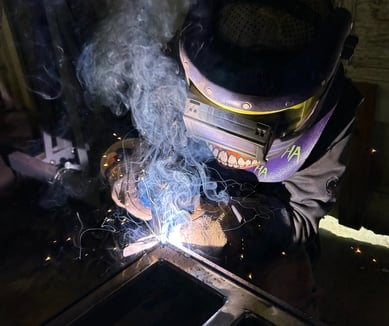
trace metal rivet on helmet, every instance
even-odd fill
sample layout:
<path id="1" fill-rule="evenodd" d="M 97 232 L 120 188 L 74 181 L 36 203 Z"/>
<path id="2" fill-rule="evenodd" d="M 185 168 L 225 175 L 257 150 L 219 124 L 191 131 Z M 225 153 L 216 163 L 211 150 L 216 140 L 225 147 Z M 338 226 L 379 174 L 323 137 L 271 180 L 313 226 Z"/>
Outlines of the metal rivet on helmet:
<path id="1" fill-rule="evenodd" d="M 253 106 L 249 103 L 247 102 L 242 104 L 242 108 L 245 110 L 250 110 L 252 107 Z"/>

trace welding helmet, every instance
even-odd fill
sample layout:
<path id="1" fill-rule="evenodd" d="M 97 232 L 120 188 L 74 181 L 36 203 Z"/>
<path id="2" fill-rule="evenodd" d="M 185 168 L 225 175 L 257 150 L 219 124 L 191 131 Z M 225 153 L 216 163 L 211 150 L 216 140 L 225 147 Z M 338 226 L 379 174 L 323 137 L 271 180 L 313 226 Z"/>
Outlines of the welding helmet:
<path id="1" fill-rule="evenodd" d="M 316 125 L 322 109 L 321 103 L 338 69 L 345 42 L 351 32 L 352 22 L 349 12 L 341 8 L 333 9 L 329 1 L 321 0 L 216 0 L 202 1 L 198 0 L 192 7 L 187 16 L 179 37 L 179 50 L 180 58 L 190 90 L 184 114 L 184 120 L 189 135 L 206 141 L 218 161 L 227 166 L 249 170 L 256 173 L 258 178 L 267 174 L 271 159 L 279 159 L 273 165 L 284 171 L 282 175 L 262 181 L 278 181 L 294 172 L 298 167 L 289 168 L 283 167 L 280 160 L 293 154 L 293 148 L 302 150 L 297 140 L 305 144 L 305 157 L 310 153 L 329 117 L 304 138 L 308 131 Z M 303 161 L 300 151 L 299 161 L 300 167 Z"/>

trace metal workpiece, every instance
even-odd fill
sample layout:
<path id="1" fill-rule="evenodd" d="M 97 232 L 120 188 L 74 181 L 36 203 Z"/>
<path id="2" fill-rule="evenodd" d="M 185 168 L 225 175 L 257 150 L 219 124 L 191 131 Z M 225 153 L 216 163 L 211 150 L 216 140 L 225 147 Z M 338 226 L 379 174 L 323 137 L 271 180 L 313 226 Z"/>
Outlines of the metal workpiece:
<path id="1" fill-rule="evenodd" d="M 253 285 L 194 252 L 182 247 L 178 247 L 168 244 L 157 243 L 154 247 L 144 252 L 123 270 L 96 290 L 47 323 L 47 325 L 85 325 L 89 324 L 130 325 L 237 325 L 300 325 L 315 324 L 301 313 Z"/>

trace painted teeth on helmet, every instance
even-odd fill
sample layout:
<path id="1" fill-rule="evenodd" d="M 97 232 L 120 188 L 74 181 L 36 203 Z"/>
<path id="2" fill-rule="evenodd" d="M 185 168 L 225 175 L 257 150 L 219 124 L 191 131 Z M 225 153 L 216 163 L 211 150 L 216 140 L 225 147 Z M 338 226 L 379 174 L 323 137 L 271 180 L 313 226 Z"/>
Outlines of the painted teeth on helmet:
<path id="1" fill-rule="evenodd" d="M 241 167 L 247 166 L 247 161 L 251 161 L 250 162 L 252 161 L 250 160 L 245 161 L 247 160 L 244 160 L 241 156 L 238 160 L 237 164 Z"/>
<path id="2" fill-rule="evenodd" d="M 237 159 L 234 155 L 230 155 L 228 158 L 228 166 L 231 167 L 238 167 L 238 164 Z"/>
<path id="3" fill-rule="evenodd" d="M 228 164 L 228 156 L 226 152 L 224 151 L 220 151 L 218 155 L 218 158 L 220 162 L 226 165 Z"/>
<path id="4" fill-rule="evenodd" d="M 245 160 L 241 157 L 239 157 L 239 159 L 234 155 L 230 155 L 225 151 L 220 150 L 215 146 L 211 144 L 207 145 L 211 151 L 216 159 L 217 159 L 219 163 L 223 164 L 223 165 L 235 168 L 242 168 L 249 167 L 254 165 L 258 165 L 258 161 L 256 160 Z"/>
<path id="5" fill-rule="evenodd" d="M 218 154 L 219 150 L 213 145 L 212 144 L 208 144 L 208 147 L 209 149 L 212 153 L 215 158 L 218 158 Z"/>

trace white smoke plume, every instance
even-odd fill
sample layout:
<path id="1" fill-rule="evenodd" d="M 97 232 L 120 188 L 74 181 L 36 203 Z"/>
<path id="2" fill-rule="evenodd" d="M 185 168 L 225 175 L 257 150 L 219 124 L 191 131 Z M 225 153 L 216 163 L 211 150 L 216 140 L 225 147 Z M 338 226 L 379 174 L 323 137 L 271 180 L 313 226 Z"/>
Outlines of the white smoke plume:
<path id="1" fill-rule="evenodd" d="M 190 4 L 189 0 L 128 0 L 126 1 L 112 1 L 111 11 L 99 27 L 92 40 L 84 49 L 78 63 L 78 72 L 79 78 L 86 90 L 86 99 L 91 108 L 107 107 L 118 117 L 130 110 L 134 125 L 139 132 L 141 144 L 136 161 L 142 165 L 143 173 L 142 187 L 139 188 L 139 197 L 147 196 L 152 206 L 153 218 L 158 223 L 158 232 L 166 234 L 171 226 L 183 223 L 189 219 L 189 212 L 194 199 L 202 192 L 210 199 L 217 202 L 227 202 L 226 192 L 216 192 L 216 182 L 210 181 L 204 161 L 210 158 L 211 154 L 205 144 L 192 140 L 187 137 L 183 119 L 183 111 L 187 94 L 187 86 L 177 61 L 166 54 L 166 45 L 179 30 Z"/>

